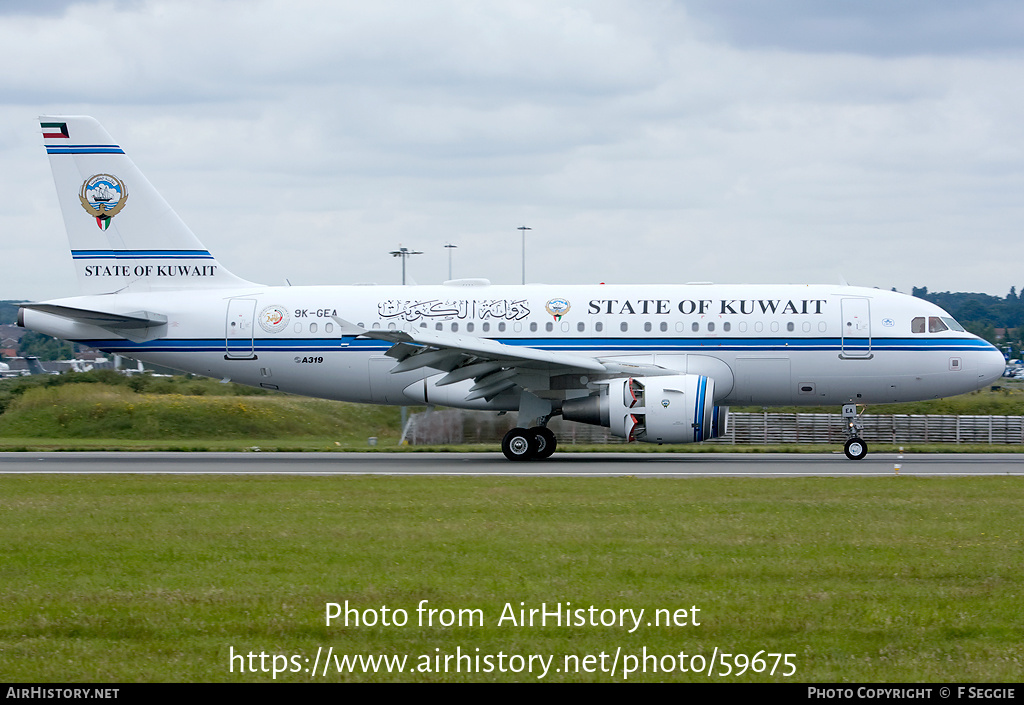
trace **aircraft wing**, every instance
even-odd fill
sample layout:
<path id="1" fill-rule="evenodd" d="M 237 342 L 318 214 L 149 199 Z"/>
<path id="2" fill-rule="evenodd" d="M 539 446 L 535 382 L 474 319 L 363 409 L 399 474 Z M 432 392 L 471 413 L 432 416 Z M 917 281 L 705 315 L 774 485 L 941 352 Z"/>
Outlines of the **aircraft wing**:
<path id="1" fill-rule="evenodd" d="M 470 389 L 466 401 L 481 398 L 488 400 L 517 385 L 535 392 L 543 392 L 551 388 L 550 381 L 553 376 L 586 374 L 593 378 L 606 378 L 637 375 L 653 376 L 671 374 L 676 372 L 654 365 L 636 365 L 571 353 L 543 350 L 535 347 L 511 345 L 494 340 L 426 330 L 366 330 L 335 317 L 345 334 L 395 343 L 385 354 L 399 361 L 390 372 L 397 373 L 429 368 L 449 373 L 435 384 L 443 386 L 473 378 L 475 383 Z"/>

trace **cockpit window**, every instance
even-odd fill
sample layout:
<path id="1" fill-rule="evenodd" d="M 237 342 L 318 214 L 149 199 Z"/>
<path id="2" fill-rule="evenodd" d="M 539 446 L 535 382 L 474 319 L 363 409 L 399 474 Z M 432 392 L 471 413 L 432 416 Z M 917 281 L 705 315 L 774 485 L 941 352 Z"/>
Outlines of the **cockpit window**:
<path id="1" fill-rule="evenodd" d="M 927 323 L 927 332 L 932 333 L 940 333 L 948 330 L 952 330 L 965 333 L 965 329 L 954 319 L 950 317 L 940 317 L 932 316 L 930 317 L 916 317 L 912 319 L 911 326 L 911 330 L 913 334 L 921 334 L 926 332 L 926 321 Z"/>
<path id="2" fill-rule="evenodd" d="M 965 332 L 965 329 L 954 319 L 950 317 L 942 317 L 941 321 L 944 321 L 949 328 L 955 331 L 960 332 Z"/>

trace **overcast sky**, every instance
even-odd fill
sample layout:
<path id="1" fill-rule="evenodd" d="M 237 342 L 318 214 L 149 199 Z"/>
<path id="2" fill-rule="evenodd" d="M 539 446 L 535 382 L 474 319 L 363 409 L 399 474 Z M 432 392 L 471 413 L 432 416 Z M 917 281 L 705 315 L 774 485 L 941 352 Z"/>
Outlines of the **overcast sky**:
<path id="1" fill-rule="evenodd" d="M 78 293 L 37 115 L 90 114 L 100 121 L 223 264 L 240 276 L 267 284 L 398 283 L 402 268 L 387 252 L 402 245 L 425 252 L 409 261 L 409 275 L 422 285 L 446 280 L 451 242 L 455 277 L 485 277 L 496 283 L 520 283 L 520 225 L 527 225 L 527 280 L 554 283 L 760 283 L 848 283 L 910 291 L 912 286 L 1003 295 L 1024 279 L 1024 4 L 1013 0 L 820 2 L 812 0 L 563 1 L 559 0 L 191 1 L 0 1 L 0 164 L 2 259 L 0 298 L 39 300 Z"/>

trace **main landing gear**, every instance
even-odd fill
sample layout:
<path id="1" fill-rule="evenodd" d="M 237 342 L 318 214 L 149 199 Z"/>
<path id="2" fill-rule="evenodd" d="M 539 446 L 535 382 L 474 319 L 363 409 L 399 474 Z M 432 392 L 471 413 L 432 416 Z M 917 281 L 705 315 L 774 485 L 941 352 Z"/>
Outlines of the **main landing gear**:
<path id="1" fill-rule="evenodd" d="M 866 442 L 859 437 L 863 429 L 863 425 L 860 421 L 855 404 L 847 404 L 843 406 L 844 431 L 849 438 L 845 444 L 844 451 L 847 457 L 852 460 L 861 460 L 866 456 L 868 448 Z"/>
<path id="2" fill-rule="evenodd" d="M 502 451 L 506 458 L 513 461 L 524 460 L 538 460 L 545 459 L 551 456 L 555 450 L 557 443 L 554 433 L 545 426 L 538 426 L 529 429 L 515 428 L 506 433 L 502 441 Z"/>

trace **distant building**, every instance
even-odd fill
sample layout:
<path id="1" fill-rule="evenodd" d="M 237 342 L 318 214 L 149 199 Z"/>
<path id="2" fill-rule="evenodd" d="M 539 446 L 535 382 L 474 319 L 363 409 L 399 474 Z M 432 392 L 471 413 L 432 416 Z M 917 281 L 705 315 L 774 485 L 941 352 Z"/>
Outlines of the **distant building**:
<path id="1" fill-rule="evenodd" d="M 21 339 L 28 331 L 15 325 L 7 324 L 2 324 L 0 327 L 0 347 L 7 348 L 12 347 L 17 348 Z"/>

